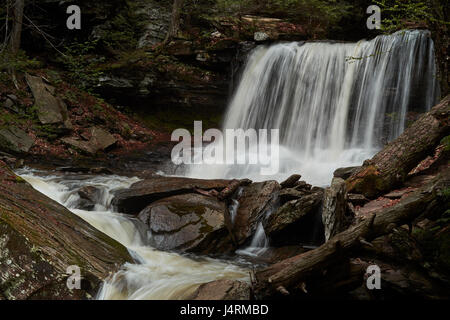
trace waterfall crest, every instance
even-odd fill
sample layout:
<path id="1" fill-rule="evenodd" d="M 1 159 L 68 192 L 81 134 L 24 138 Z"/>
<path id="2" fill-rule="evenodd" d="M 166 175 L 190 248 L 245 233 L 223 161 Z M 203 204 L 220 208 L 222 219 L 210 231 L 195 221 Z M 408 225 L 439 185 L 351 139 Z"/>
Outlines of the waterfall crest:
<path id="1" fill-rule="evenodd" d="M 258 46 L 249 56 L 239 85 L 229 105 L 224 122 L 224 129 L 280 129 L 280 174 L 274 178 L 279 180 L 295 172 L 300 173 L 313 184 L 324 185 L 329 183 L 334 169 L 343 166 L 359 165 L 381 148 L 383 144 L 397 137 L 406 128 L 408 111 L 424 112 L 430 109 L 436 101 L 438 94 L 434 56 L 434 46 L 428 31 L 411 30 L 398 32 L 388 36 L 379 36 L 369 42 L 364 40 L 356 43 L 344 43 L 322 42 L 282 43 L 269 46 Z M 248 177 L 258 180 L 267 180 L 272 177 L 258 177 L 256 169 L 249 166 L 192 166 L 188 175 L 198 177 L 233 178 Z"/>

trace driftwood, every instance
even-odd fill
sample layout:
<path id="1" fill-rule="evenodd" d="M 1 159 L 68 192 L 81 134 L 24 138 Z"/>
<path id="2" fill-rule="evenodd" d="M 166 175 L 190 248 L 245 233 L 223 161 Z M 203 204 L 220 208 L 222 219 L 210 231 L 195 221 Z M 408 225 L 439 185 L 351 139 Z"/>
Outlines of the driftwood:
<path id="1" fill-rule="evenodd" d="M 425 212 L 432 210 L 444 210 L 443 206 L 439 207 L 439 202 L 435 201 L 437 192 L 449 186 L 450 175 L 447 169 L 429 183 L 400 201 L 397 205 L 383 209 L 375 215 L 367 217 L 355 225 L 335 236 L 318 248 L 294 257 L 282 261 L 256 273 L 257 284 L 255 288 L 255 293 L 258 298 L 264 298 L 301 292 L 308 293 L 308 283 L 319 277 L 324 278 L 328 270 L 335 268 L 344 261 L 348 262 L 348 258 L 360 248 L 379 236 L 389 233 L 396 227 L 410 222 Z"/>
<path id="2" fill-rule="evenodd" d="M 363 166 L 351 175 L 347 180 L 347 189 L 349 193 L 358 193 L 363 194 L 367 197 L 374 198 L 404 182 L 409 172 L 423 159 L 428 155 L 439 142 L 444 137 L 450 133 L 450 94 L 437 105 L 429 112 L 420 117 L 417 121 L 408 128 L 395 140 L 389 144 L 381 151 L 370 160 L 366 161 Z"/>

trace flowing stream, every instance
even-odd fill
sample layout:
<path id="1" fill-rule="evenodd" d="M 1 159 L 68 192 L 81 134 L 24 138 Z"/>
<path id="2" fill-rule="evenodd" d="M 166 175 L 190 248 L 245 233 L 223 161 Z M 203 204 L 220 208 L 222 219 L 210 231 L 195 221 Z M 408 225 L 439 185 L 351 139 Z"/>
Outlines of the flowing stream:
<path id="1" fill-rule="evenodd" d="M 16 172 L 37 190 L 63 205 L 96 228 L 119 242 L 127 248 L 136 262 L 132 264 L 125 264 L 122 269 L 104 283 L 96 298 L 101 299 L 185 299 L 194 293 L 200 284 L 221 279 L 233 279 L 245 281 L 249 281 L 248 271 L 244 268 L 230 262 L 204 257 L 185 256 L 175 253 L 159 251 L 147 245 L 146 241 L 147 237 L 146 228 L 138 221 L 129 216 L 114 212 L 111 207 L 111 202 L 114 190 L 127 188 L 140 179 L 114 176 L 50 175 L 29 169 L 21 169 Z M 77 209 L 80 202 L 78 192 L 80 187 L 93 186 L 101 191 L 93 212 Z"/>
<path id="2" fill-rule="evenodd" d="M 428 31 L 411 30 L 398 32 L 388 36 L 379 36 L 370 41 L 363 40 L 356 43 L 317 42 L 281 43 L 269 46 L 258 46 L 249 56 L 238 87 L 228 107 L 223 129 L 279 129 L 280 169 L 274 176 L 261 176 L 259 165 L 191 165 L 188 169 L 187 176 L 201 178 L 249 178 L 257 181 L 274 179 L 279 181 L 294 173 L 300 173 L 307 182 L 319 186 L 329 185 L 334 170 L 339 167 L 361 165 L 364 160 L 370 158 L 387 142 L 401 134 L 407 124 L 408 112 L 425 112 L 435 104 L 438 94 L 433 42 Z"/>
<path id="3" fill-rule="evenodd" d="M 381 148 L 384 143 L 395 138 L 406 128 L 409 112 L 424 112 L 434 105 L 438 95 L 433 43 L 427 31 L 407 31 L 356 43 L 310 42 L 300 43 L 285 43 L 257 47 L 249 57 L 239 85 L 228 108 L 223 129 L 280 129 L 280 170 L 275 176 L 260 176 L 258 165 L 193 165 L 188 168 L 187 176 L 202 178 L 249 178 L 256 181 L 276 179 L 281 180 L 293 173 L 300 173 L 308 183 L 325 186 L 329 184 L 334 170 L 339 167 L 359 165 Z M 159 251 L 149 246 L 146 228 L 137 219 L 113 211 L 111 204 L 114 190 L 128 188 L 139 179 L 116 176 L 91 176 L 47 174 L 29 169 L 21 169 L 17 173 L 39 191 L 63 205 L 98 229 L 124 245 L 135 259 L 135 263 L 124 265 L 121 270 L 105 282 L 98 294 L 97 299 L 188 299 L 202 283 L 220 279 L 233 279 L 249 281 L 247 269 L 232 262 Z M 249 247 L 236 252 L 247 255 L 258 255 L 269 246 L 261 221 Z M 92 211 L 80 210 L 79 188 L 91 185 L 101 191 Z M 233 222 L 239 205 L 238 199 L 232 199 L 230 210 Z"/>

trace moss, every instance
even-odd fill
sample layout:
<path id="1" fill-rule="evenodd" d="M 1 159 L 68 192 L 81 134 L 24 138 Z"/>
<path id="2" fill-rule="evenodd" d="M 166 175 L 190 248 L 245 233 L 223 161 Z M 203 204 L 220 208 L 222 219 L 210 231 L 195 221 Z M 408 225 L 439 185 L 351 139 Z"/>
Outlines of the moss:
<path id="1" fill-rule="evenodd" d="M 374 165 L 369 165 L 354 178 L 346 181 L 346 185 L 348 192 L 360 193 L 365 195 L 371 198 L 375 197 L 381 192 L 387 190 L 389 186 L 388 182 L 383 179 L 378 170 Z"/>

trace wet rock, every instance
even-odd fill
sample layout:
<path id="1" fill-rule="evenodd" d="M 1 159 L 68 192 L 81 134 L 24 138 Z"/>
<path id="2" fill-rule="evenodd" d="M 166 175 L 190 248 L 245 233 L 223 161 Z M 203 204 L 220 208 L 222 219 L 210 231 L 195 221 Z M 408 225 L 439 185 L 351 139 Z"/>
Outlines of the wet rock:
<path id="1" fill-rule="evenodd" d="M 243 188 L 243 192 L 239 200 L 239 205 L 233 227 L 233 233 L 238 244 L 242 244 L 253 235 L 256 230 L 258 222 L 261 221 L 264 216 L 275 209 L 277 204 L 277 195 L 280 189 L 280 185 L 275 181 L 267 181 L 252 184 Z"/>
<path id="2" fill-rule="evenodd" d="M 78 190 L 78 194 L 82 200 L 83 199 L 84 199 L 89 201 L 95 204 L 96 203 L 98 203 L 101 197 L 102 193 L 103 192 L 99 189 L 93 186 L 86 186 L 81 188 Z"/>
<path id="3" fill-rule="evenodd" d="M 296 183 L 294 187 L 294 189 L 301 191 L 307 190 L 311 190 L 312 187 L 313 186 L 307 183 L 305 182 L 307 181 L 300 181 L 296 182 Z"/>
<path id="4" fill-rule="evenodd" d="M 321 242 L 322 239 L 314 236 L 314 231 L 321 229 L 320 222 L 320 207 L 323 196 L 323 192 L 317 192 L 312 194 L 303 196 L 299 199 L 290 201 L 285 204 L 275 212 L 270 215 L 266 223 L 265 228 L 266 233 L 270 238 L 274 245 L 288 245 L 292 244 Z"/>
<path id="5" fill-rule="evenodd" d="M 24 153 L 28 152 L 30 148 L 34 145 L 34 140 L 24 131 L 14 126 L 4 128 L 0 130 L 0 147 L 2 150 L 14 152 L 19 153 Z"/>
<path id="6" fill-rule="evenodd" d="M 301 175 L 297 174 L 293 174 L 284 181 L 280 183 L 281 188 L 291 188 L 295 186 L 298 181 L 301 177 Z"/>
<path id="7" fill-rule="evenodd" d="M 4 164 L 0 162 L 0 291 L 6 299 L 89 299 L 95 295 L 104 279 L 119 269 L 122 264 L 133 261 L 126 248 L 114 240 L 94 228 L 89 224 L 59 204 L 33 189 L 30 185 L 10 171 Z M 68 266 L 79 266 L 82 277 L 81 290 L 71 290 L 67 289 Z"/>
<path id="8" fill-rule="evenodd" d="M 325 236 L 326 242 L 332 237 L 345 229 L 346 225 L 346 196 L 347 198 L 345 182 L 342 178 L 333 178 L 332 183 L 330 187 L 325 189 L 322 212 L 322 220 L 324 225 L 325 231 Z"/>
<path id="9" fill-rule="evenodd" d="M 215 198 L 197 194 L 185 194 L 167 198 L 154 202 L 139 213 L 138 217 L 142 222 L 148 226 L 151 233 L 151 244 L 156 248 L 162 250 L 172 250 L 202 253 L 203 254 L 229 252 L 233 247 L 230 236 L 225 224 L 224 216 L 225 212 L 225 204 L 219 201 Z"/>
<path id="10" fill-rule="evenodd" d="M 191 300 L 250 300 L 250 285 L 245 282 L 234 280 L 217 280 L 201 285 L 190 299 Z"/>
<path id="11" fill-rule="evenodd" d="M 64 127 L 70 129 L 72 126 L 68 118 L 67 107 L 61 99 L 54 96 L 55 88 L 43 82 L 42 78 L 32 76 L 28 74 L 26 76 L 26 80 L 32 92 L 38 112 L 38 118 L 42 124 L 63 124 Z"/>
<path id="12" fill-rule="evenodd" d="M 334 175 L 335 178 L 341 178 L 345 180 L 349 178 L 356 170 L 360 168 L 359 166 L 354 166 L 356 167 L 351 167 L 339 168 L 335 170 L 333 175 Z"/>
<path id="13" fill-rule="evenodd" d="M 210 190 L 214 189 L 220 191 L 229 185 L 229 180 L 207 180 L 176 177 L 163 177 L 159 176 L 141 181 L 134 184 L 128 189 L 116 191 L 112 204 L 116 206 L 119 212 L 130 214 L 137 214 L 148 205 L 157 200 L 176 195 L 191 193 L 195 191 L 195 189 Z"/>

